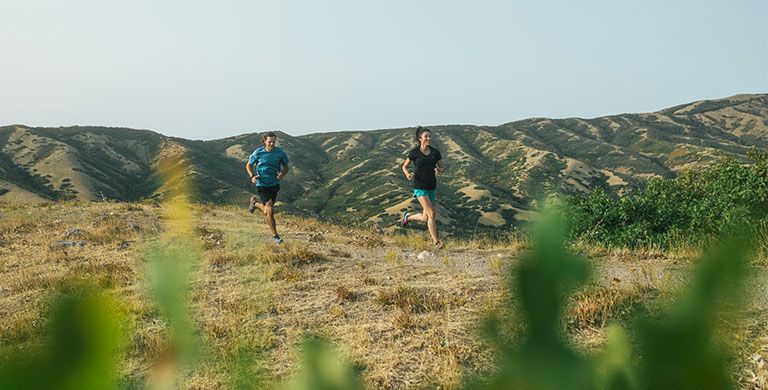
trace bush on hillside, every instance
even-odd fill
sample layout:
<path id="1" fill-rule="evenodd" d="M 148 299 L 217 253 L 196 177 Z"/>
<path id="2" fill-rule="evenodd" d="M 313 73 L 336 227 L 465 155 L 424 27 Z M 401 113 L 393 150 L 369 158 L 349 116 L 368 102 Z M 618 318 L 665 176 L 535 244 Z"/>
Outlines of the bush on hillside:
<path id="1" fill-rule="evenodd" d="M 636 194 L 621 198 L 616 198 L 599 189 L 586 196 L 572 196 L 565 201 L 565 211 L 569 225 L 571 238 L 582 239 L 614 246 L 655 246 L 666 247 L 678 243 L 697 243 L 720 234 L 725 226 L 734 224 L 756 227 L 768 219 L 768 154 L 762 151 L 752 150 L 749 154 L 754 164 L 744 165 L 733 159 L 724 159 L 710 167 L 696 170 L 687 170 L 674 179 L 652 179 Z"/>

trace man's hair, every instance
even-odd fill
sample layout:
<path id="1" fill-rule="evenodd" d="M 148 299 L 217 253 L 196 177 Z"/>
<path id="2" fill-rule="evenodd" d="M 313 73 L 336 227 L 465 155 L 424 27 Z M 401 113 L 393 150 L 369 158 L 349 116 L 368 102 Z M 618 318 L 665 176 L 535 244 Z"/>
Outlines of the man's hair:
<path id="1" fill-rule="evenodd" d="M 263 133 L 262 140 L 263 142 L 267 140 L 268 137 L 272 137 L 277 138 L 277 136 L 274 132 L 270 131 Z"/>
<path id="2" fill-rule="evenodd" d="M 417 142 L 421 141 L 420 140 L 421 135 L 425 132 L 430 132 L 431 134 L 431 130 L 427 128 L 420 126 L 419 125 L 416 129 L 416 134 Z"/>

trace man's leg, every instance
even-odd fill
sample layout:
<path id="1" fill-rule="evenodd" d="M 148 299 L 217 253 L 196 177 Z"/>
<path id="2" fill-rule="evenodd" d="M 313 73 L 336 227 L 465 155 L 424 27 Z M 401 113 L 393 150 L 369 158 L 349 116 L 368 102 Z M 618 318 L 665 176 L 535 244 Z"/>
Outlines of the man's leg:
<path id="1" fill-rule="evenodd" d="M 274 201 L 271 199 L 261 207 L 265 217 L 265 220 L 271 231 L 274 236 L 278 236 L 276 229 L 276 225 L 274 217 Z"/>
<path id="2" fill-rule="evenodd" d="M 263 213 L 264 213 L 264 210 L 263 205 L 262 205 L 258 196 L 252 196 L 251 199 L 251 203 L 254 207 L 258 209 Z"/>

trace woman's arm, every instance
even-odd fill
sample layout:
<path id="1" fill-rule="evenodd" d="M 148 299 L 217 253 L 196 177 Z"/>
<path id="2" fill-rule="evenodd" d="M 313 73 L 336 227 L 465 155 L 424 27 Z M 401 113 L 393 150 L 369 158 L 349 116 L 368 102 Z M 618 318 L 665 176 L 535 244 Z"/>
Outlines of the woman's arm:
<path id="1" fill-rule="evenodd" d="M 436 167 L 435 169 L 436 173 L 442 173 L 445 171 L 445 167 L 442 164 L 442 160 L 440 160 L 436 162 Z"/>
<path id="2" fill-rule="evenodd" d="M 402 170 L 406 177 L 409 181 L 413 179 L 413 174 L 408 171 L 408 166 L 409 166 L 411 162 L 410 158 L 406 158 L 406 159 L 402 167 Z"/>

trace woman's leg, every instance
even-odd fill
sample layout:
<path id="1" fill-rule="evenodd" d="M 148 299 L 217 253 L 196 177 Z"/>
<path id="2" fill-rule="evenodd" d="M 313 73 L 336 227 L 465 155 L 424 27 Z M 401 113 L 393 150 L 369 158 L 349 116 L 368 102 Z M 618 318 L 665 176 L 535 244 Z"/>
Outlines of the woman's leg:
<path id="1" fill-rule="evenodd" d="M 439 241 L 437 233 L 436 222 L 437 216 L 435 207 L 431 201 L 428 196 L 421 196 L 416 197 L 423 208 L 423 212 L 419 214 L 413 216 L 409 216 L 409 220 L 418 220 L 427 223 L 428 230 L 430 234 L 433 244 L 437 245 Z M 417 215 L 420 219 L 416 219 Z"/>
<path id="2" fill-rule="evenodd" d="M 409 214 L 407 218 L 408 221 L 427 222 L 427 220 L 423 213 L 418 213 L 416 214 Z"/>

